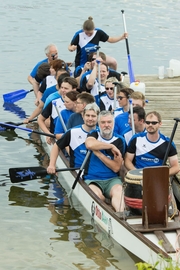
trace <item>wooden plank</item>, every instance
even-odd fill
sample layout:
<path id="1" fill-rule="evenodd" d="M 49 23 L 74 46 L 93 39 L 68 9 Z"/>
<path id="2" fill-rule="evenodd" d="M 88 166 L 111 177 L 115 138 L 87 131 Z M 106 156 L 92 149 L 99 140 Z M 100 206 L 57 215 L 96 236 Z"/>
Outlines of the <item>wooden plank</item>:
<path id="1" fill-rule="evenodd" d="M 163 231 L 155 231 L 154 233 L 159 240 L 161 241 L 162 246 L 165 250 L 167 253 L 174 253 L 176 252 L 175 249 L 174 249 L 169 241 Z"/>
<path id="2" fill-rule="evenodd" d="M 173 221 L 175 222 L 168 222 L 167 227 L 163 227 L 162 225 L 158 224 L 149 225 L 149 226 L 146 230 L 142 224 L 131 224 L 130 226 L 137 232 L 147 233 L 157 231 L 161 231 L 159 230 L 165 231 L 163 232 L 170 231 L 179 230 L 180 228 L 179 222 Z M 131 218 L 126 218 L 129 219 Z"/>
<path id="3" fill-rule="evenodd" d="M 143 169 L 143 224 L 149 226 L 149 224 L 161 224 L 161 226 L 166 226 L 167 224 L 167 211 L 168 205 L 169 183 L 169 168 L 166 166 L 159 166 L 157 167 L 148 167 Z M 161 196 L 159 196 L 159 191 L 161 191 Z"/>

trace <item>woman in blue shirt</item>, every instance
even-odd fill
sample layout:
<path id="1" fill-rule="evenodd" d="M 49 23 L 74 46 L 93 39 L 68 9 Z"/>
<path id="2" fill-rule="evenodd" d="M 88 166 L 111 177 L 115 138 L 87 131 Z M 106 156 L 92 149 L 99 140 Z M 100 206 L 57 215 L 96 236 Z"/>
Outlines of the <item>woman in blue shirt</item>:
<path id="1" fill-rule="evenodd" d="M 108 35 L 102 30 L 98 28 L 95 28 L 94 22 L 92 17 L 90 17 L 85 21 L 83 25 L 83 29 L 80 30 L 75 33 L 73 39 L 72 37 L 71 43 L 68 47 L 68 50 L 72 52 L 76 50 L 75 65 L 75 67 L 79 66 L 83 66 L 87 62 L 89 53 L 96 51 L 100 41 L 104 42 L 115 43 L 120 41 L 126 38 L 128 33 L 124 33 L 123 35 L 116 37 L 111 37 Z M 106 63 L 107 63 L 109 67 L 113 68 L 115 71 L 117 68 L 117 63 L 115 59 L 111 57 L 106 56 Z"/>

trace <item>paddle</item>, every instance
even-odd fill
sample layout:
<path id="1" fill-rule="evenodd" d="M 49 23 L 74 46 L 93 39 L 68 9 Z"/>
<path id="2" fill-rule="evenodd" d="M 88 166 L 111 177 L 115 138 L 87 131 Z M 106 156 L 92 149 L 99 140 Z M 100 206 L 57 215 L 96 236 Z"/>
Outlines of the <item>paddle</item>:
<path id="1" fill-rule="evenodd" d="M 19 100 L 24 98 L 28 93 L 33 92 L 33 89 L 29 90 L 30 91 L 22 89 L 21 90 L 13 91 L 15 92 L 10 92 L 6 94 L 3 94 L 3 96 L 4 102 L 13 103 Z"/>
<path id="2" fill-rule="evenodd" d="M 117 82 L 113 82 L 114 86 L 114 96 L 113 109 L 113 114 L 116 109 L 117 95 L 117 84 L 120 84 Z"/>
<path id="3" fill-rule="evenodd" d="M 130 113 L 131 121 L 132 131 L 132 135 L 136 134 L 135 133 L 135 129 L 134 120 L 133 112 L 132 99 L 129 99 L 129 103 Z"/>
<path id="4" fill-rule="evenodd" d="M 47 133 L 41 132 L 37 130 L 33 130 L 28 128 L 25 128 L 9 124 L 1 122 L 0 121 L 0 125 L 8 126 L 14 128 L 15 128 L 26 131 L 32 133 L 34 133 L 50 137 L 55 138 L 55 135 Z"/>
<path id="5" fill-rule="evenodd" d="M 45 168 L 41 167 L 22 167 L 18 168 L 10 168 L 9 171 L 10 178 L 12 183 L 17 183 L 25 181 L 33 180 L 41 178 L 47 175 L 48 175 L 47 171 Z M 56 172 L 71 171 L 77 170 L 80 168 L 60 168 L 62 169 L 57 169 Z"/>
<path id="6" fill-rule="evenodd" d="M 58 109 L 56 105 L 56 101 L 54 101 L 56 100 L 52 101 L 52 105 L 53 104 L 55 108 L 59 118 L 62 126 L 64 130 L 65 133 L 67 130 L 67 128 L 65 124 L 61 114 Z"/>
<path id="7" fill-rule="evenodd" d="M 178 122 L 180 122 L 180 118 L 174 118 L 175 122 L 172 132 L 170 138 L 166 151 L 165 156 L 164 154 L 163 164 L 161 165 L 165 165 L 167 160 L 171 145 L 172 142 L 178 125 Z"/>
<path id="8" fill-rule="evenodd" d="M 84 160 L 77 175 L 75 180 L 73 184 L 70 192 L 68 196 L 68 198 L 70 198 L 72 194 L 72 193 L 76 186 L 78 181 L 79 181 L 79 179 L 84 168 L 89 157 L 91 153 L 91 152 L 89 149 Z"/>
<path id="9" fill-rule="evenodd" d="M 101 84 L 100 69 L 100 62 L 101 61 L 97 60 L 96 61 L 98 65 L 98 90 L 100 96 L 101 90 Z M 99 58 L 99 52 L 100 46 L 97 46 L 97 58 Z"/>
<path id="10" fill-rule="evenodd" d="M 126 44 L 127 53 L 128 59 L 128 67 L 130 82 L 131 83 L 135 81 L 134 73 L 133 71 L 131 59 L 130 54 L 129 46 L 128 42 L 128 38 L 127 37 L 125 38 Z M 127 32 L 126 25 L 124 10 L 121 10 L 123 18 L 124 28 L 124 32 Z"/>
<path id="11" fill-rule="evenodd" d="M 16 127 L 5 126 L 4 124 L 0 124 L 0 131 L 10 130 L 14 130 L 15 128 Z M 17 126 L 25 124 L 22 122 L 18 123 L 10 122 L 5 122 L 5 124 L 9 124 Z M 30 120 L 29 123 L 32 122 L 37 121 L 37 117 L 36 119 Z"/>

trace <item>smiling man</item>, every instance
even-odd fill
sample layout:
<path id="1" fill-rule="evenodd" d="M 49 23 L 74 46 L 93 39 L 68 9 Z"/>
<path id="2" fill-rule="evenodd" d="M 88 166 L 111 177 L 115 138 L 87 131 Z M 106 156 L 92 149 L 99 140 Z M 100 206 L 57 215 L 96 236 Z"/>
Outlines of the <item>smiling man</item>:
<path id="1" fill-rule="evenodd" d="M 168 145 L 170 139 L 162 134 L 161 134 L 159 130 L 162 124 L 161 116 L 158 112 L 152 111 L 147 114 L 146 117 L 145 125 L 147 133 L 142 133 L 134 135 L 130 141 L 128 146 L 127 151 L 125 158 L 125 167 L 129 170 L 140 169 L 140 168 L 156 166 L 160 166 L 164 165 L 163 161 Z M 178 162 L 177 151 L 174 143 L 172 141 L 168 155 L 169 167 L 169 175 L 175 175 L 179 170 L 179 166 Z"/>
<path id="2" fill-rule="evenodd" d="M 56 171 L 56 162 L 60 149 L 62 150 L 66 148 L 67 147 L 69 147 L 70 165 L 70 167 L 80 167 L 82 164 L 84 160 L 87 150 L 85 145 L 85 141 L 87 136 L 90 131 L 96 129 L 97 120 L 99 112 L 100 112 L 99 108 L 96 103 L 90 103 L 84 108 L 83 115 L 84 124 L 80 125 L 68 130 L 67 131 L 53 146 L 52 151 L 51 149 L 50 162 L 48 169 L 47 167 L 47 172 L 53 175 Z"/>

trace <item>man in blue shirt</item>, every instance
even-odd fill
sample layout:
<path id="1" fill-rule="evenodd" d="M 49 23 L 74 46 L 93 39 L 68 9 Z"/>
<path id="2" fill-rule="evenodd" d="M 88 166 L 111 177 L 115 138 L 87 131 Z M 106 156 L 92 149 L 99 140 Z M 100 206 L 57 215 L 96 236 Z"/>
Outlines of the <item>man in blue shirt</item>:
<path id="1" fill-rule="evenodd" d="M 119 172 L 123 162 L 123 158 L 125 153 L 125 141 L 123 137 L 114 133 L 114 118 L 113 114 L 109 111 L 101 111 L 99 115 L 98 120 L 99 130 L 93 131 L 89 134 L 86 140 L 86 145 L 87 149 L 92 151 L 89 160 L 86 164 L 84 173 L 83 177 L 85 181 L 98 197 L 104 201 L 106 197 L 107 198 L 111 198 L 111 202 L 113 207 L 116 212 L 124 212 L 124 203 L 122 199 L 122 182 L 119 176 Z"/>
<path id="2" fill-rule="evenodd" d="M 50 156 L 50 163 L 47 169 L 48 174 L 53 174 L 55 173 L 56 165 L 56 161 L 59 153 L 59 149 L 63 150 L 67 147 L 69 147 L 70 165 L 70 167 L 81 167 L 82 164 L 86 155 L 87 150 L 85 145 L 85 141 L 87 136 L 90 131 L 96 129 L 97 120 L 99 112 L 99 108 L 96 103 L 89 103 L 84 109 L 83 116 L 84 124 L 75 127 L 66 131 L 64 135 L 53 145 Z"/>
<path id="3" fill-rule="evenodd" d="M 128 146 L 126 155 L 125 160 L 125 167 L 129 170 L 133 170 L 142 168 L 146 167 L 159 166 L 165 165 L 163 163 L 169 141 L 169 138 L 160 133 L 159 128 L 161 127 L 162 123 L 161 117 L 159 113 L 155 111 L 147 113 L 145 124 L 146 129 L 146 133 L 135 134 L 130 141 Z M 174 143 L 172 141 L 168 155 L 169 165 L 169 176 L 176 174 L 179 170 L 179 166 L 178 162 L 177 151 Z"/>
<path id="4" fill-rule="evenodd" d="M 50 61 L 58 58 L 58 50 L 56 45 L 54 44 L 48 44 L 50 45 L 46 46 L 45 51 L 46 56 L 48 57 L 38 62 L 34 67 L 31 72 L 28 76 L 28 78 L 27 78 L 30 84 L 33 84 L 34 79 L 37 73 L 38 67 L 43 63 L 49 63 Z"/>

